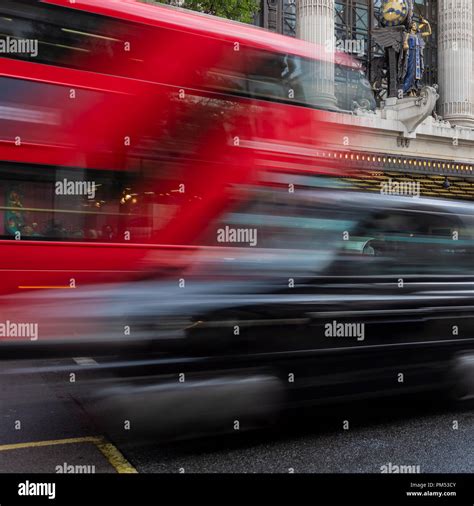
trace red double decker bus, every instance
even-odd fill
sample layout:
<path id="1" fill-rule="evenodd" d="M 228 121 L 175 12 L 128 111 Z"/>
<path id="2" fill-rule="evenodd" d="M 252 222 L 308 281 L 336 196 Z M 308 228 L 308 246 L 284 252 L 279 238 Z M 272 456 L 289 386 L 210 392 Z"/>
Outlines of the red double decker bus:
<path id="1" fill-rule="evenodd" d="M 319 174 L 338 174 L 341 168 L 334 162 L 324 162 L 318 152 L 338 135 L 323 125 L 327 111 L 321 104 L 317 83 L 331 70 L 343 78 L 340 94 L 336 85 L 333 109 L 347 109 L 349 100 L 364 99 L 368 89 L 358 65 L 344 55 L 333 56 L 309 44 L 246 25 L 165 6 L 154 6 L 129 0 L 1 0 L 0 13 L 0 246 L 1 293 L 10 293 L 37 288 L 78 286 L 86 283 L 128 280 L 159 264 L 172 264 L 196 245 L 196 239 L 212 218 L 232 203 L 230 188 L 258 181 L 261 170 Z"/>

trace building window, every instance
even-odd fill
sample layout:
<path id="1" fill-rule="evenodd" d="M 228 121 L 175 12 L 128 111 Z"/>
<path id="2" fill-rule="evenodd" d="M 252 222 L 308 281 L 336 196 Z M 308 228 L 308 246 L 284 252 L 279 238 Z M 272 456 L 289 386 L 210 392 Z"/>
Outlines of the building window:
<path id="1" fill-rule="evenodd" d="M 370 30 L 372 29 L 371 16 L 371 4 L 370 0 L 337 0 L 335 6 L 335 35 L 337 40 L 363 41 L 366 49 L 363 53 L 353 55 L 361 61 L 366 70 L 369 66 L 370 53 L 368 50 L 370 42 Z"/>
<path id="2" fill-rule="evenodd" d="M 261 0 L 261 8 L 256 20 L 256 24 L 269 30 L 289 36 L 296 37 L 296 0 Z"/>
<path id="3" fill-rule="evenodd" d="M 296 36 L 296 0 L 283 0 L 282 24 L 283 26 L 283 34 L 294 37 Z"/>

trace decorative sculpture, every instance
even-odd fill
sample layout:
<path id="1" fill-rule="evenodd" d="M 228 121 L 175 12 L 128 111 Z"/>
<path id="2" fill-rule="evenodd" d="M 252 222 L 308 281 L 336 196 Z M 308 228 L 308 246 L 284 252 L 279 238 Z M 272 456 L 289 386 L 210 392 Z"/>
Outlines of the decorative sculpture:
<path id="1" fill-rule="evenodd" d="M 425 86 L 422 83 L 424 64 L 423 52 L 425 44 L 424 38 L 432 34 L 430 23 L 420 15 L 421 22 L 419 26 L 413 19 L 414 13 L 414 0 L 382 0 L 379 21 L 379 27 L 372 31 L 373 40 L 384 49 L 385 53 L 384 57 L 375 58 L 372 63 L 372 72 L 371 79 L 374 87 L 378 87 L 380 95 L 383 99 L 381 111 L 382 117 L 389 117 L 403 124 L 403 136 L 412 135 L 416 130 L 419 124 L 432 113 L 439 97 L 437 87 Z M 382 83 L 385 79 L 387 83 L 386 94 Z"/>
<path id="2" fill-rule="evenodd" d="M 432 33 L 430 23 L 422 17 L 420 25 L 413 21 L 410 26 L 410 31 L 405 33 L 403 48 L 403 66 L 401 78 L 403 85 L 403 93 L 412 96 L 416 96 L 422 87 L 421 83 L 424 71 L 424 51 L 425 43 L 422 37 L 429 37 Z M 426 27 L 425 31 L 422 30 Z"/>
<path id="3" fill-rule="evenodd" d="M 423 39 L 432 33 L 430 23 L 422 17 L 420 25 L 413 21 L 414 7 L 414 0 L 382 0 L 380 21 L 380 27 L 373 30 L 373 38 L 385 51 L 385 57 L 383 62 L 376 65 L 378 70 L 373 80 L 380 83 L 384 71 L 387 78 L 388 86 L 388 97 L 402 98 L 406 96 L 418 96 L 422 87 L 422 79 L 424 71 L 424 59 L 423 55 L 425 43 Z"/>
<path id="4" fill-rule="evenodd" d="M 400 26 L 406 23 L 410 23 L 412 18 L 413 10 L 413 5 L 412 0 L 386 0 L 382 2 L 381 11 L 381 25 L 390 27 L 395 26 Z"/>

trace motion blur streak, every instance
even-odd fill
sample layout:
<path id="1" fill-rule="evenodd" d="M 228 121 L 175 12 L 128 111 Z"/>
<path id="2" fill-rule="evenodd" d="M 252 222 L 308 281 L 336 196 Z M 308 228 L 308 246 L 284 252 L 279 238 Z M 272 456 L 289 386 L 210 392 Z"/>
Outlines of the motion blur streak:
<path id="1" fill-rule="evenodd" d="M 73 279 L 76 285 L 133 280 L 169 258 L 160 245 L 196 245 L 208 222 L 234 204 L 231 187 L 258 184 L 260 168 L 336 175 L 352 173 L 341 161 L 323 155 L 322 150 L 334 144 L 341 134 L 324 122 L 331 112 L 315 107 L 313 63 L 324 62 L 328 55 L 314 46 L 243 25 L 179 10 L 127 1 L 27 2 L 4 1 L 0 10 L 1 32 L 11 37 L 27 36 L 39 42 L 39 55 L 35 58 L 12 54 L 1 55 L 0 80 L 2 110 L 11 112 L 0 117 L 0 164 L 4 177 L 0 183 L 0 191 L 8 196 L 4 212 L 0 260 L 3 267 L 2 293 L 13 293 L 36 286 L 65 286 Z M 63 180 L 93 183 L 96 197 L 56 194 L 55 184 Z M 336 64 L 346 72 L 353 73 L 353 89 L 356 96 L 363 89 L 358 68 L 350 58 L 340 54 Z M 39 130 L 37 111 L 48 117 Z"/>
<path id="2" fill-rule="evenodd" d="M 69 358 L 93 356 L 98 365 L 79 366 L 88 379 L 76 387 L 109 432 L 119 430 L 114 421 L 132 418 L 138 433 L 177 439 L 210 431 L 233 431 L 237 420 L 243 429 L 274 422 L 282 411 L 349 399 L 354 400 L 432 390 L 452 393 L 459 402 L 473 398 L 474 212 L 469 204 L 357 192 L 350 176 L 371 177 L 369 171 L 358 175 L 350 165 L 349 151 L 340 151 L 341 126 L 327 121 L 333 113 L 348 108 L 339 96 L 333 109 L 318 103 L 317 65 L 330 63 L 352 75 L 353 100 L 364 92 L 358 66 L 350 58 L 339 55 L 333 64 L 320 48 L 253 28 L 179 10 L 122 0 L 62 0 L 20 3 L 3 0 L 0 9 L 2 34 L 20 36 L 26 19 L 30 37 L 40 39 L 38 59 L 2 54 L 0 76 L 0 194 L 6 195 L 6 204 L 0 210 L 0 260 L 2 280 L 0 303 L 0 355 L 4 358 L 66 358 L 62 361 L 16 368 L 14 374 L 73 371 Z M 453 332 L 462 320 L 463 332 Z M 411 381 L 397 381 L 401 373 Z"/>

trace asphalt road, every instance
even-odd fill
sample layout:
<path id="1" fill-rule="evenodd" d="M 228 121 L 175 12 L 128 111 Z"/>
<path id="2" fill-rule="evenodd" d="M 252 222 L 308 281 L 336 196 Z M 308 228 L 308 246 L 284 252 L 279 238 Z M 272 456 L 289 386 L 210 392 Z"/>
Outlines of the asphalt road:
<path id="1" fill-rule="evenodd" d="M 380 473 L 384 466 L 420 466 L 413 469 L 422 473 L 435 473 L 474 472 L 474 413 L 445 410 L 407 410 L 400 407 L 398 413 L 388 412 L 374 417 L 365 415 L 349 417 L 350 425 L 349 431 L 342 428 L 343 417 L 335 416 L 321 424 L 314 413 L 308 418 L 275 427 L 272 431 L 244 434 L 164 445 L 149 444 L 145 445 L 121 444 L 121 449 L 141 472 L 154 473 L 179 472 L 210 473 L 283 473 L 289 472 L 316 473 Z M 453 430 L 456 421 L 458 428 Z"/>
<path id="2" fill-rule="evenodd" d="M 93 466 L 95 472 L 186 473 L 258 473 L 287 472 L 322 473 L 381 472 L 383 466 L 416 466 L 412 469 L 430 473 L 474 472 L 474 411 L 454 409 L 435 399 L 364 404 L 339 408 L 335 413 L 322 410 L 299 413 L 270 429 L 253 432 L 236 431 L 230 435 L 209 437 L 204 439 L 159 444 L 154 441 L 137 442 L 132 430 L 113 440 L 96 425 L 81 400 L 69 392 L 70 377 L 67 367 L 72 361 L 55 362 L 67 366 L 60 374 L 52 373 L 12 375 L 7 373 L 19 367 L 32 367 L 45 364 L 40 362 L 2 363 L 0 378 L 0 472 L 56 472 L 60 465 Z M 343 428 L 343 420 L 349 420 L 348 430 Z"/>

